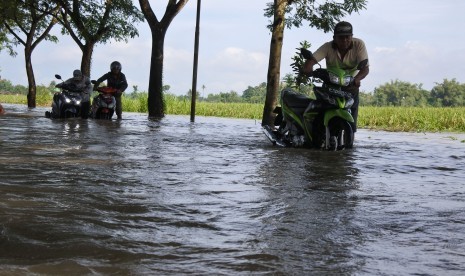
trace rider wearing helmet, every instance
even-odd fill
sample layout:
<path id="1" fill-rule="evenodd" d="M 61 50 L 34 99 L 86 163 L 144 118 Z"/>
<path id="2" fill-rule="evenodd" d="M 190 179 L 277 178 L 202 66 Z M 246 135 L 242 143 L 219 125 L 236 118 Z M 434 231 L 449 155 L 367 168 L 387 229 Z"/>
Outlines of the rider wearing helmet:
<path id="1" fill-rule="evenodd" d="M 117 89 L 117 91 L 115 94 L 116 106 L 115 110 L 118 119 L 122 119 L 122 107 L 121 96 L 128 86 L 125 75 L 121 72 L 122 68 L 121 63 L 117 61 L 113 61 L 110 65 L 110 71 L 98 79 L 94 85 L 94 91 L 100 84 L 100 83 L 106 80 L 107 82 L 107 86 Z"/>
<path id="2" fill-rule="evenodd" d="M 71 84 L 75 86 L 80 92 L 82 100 L 81 101 L 81 119 L 87 119 L 89 114 L 90 104 L 90 96 L 92 92 L 92 86 L 89 78 L 83 74 L 82 74 L 81 70 L 77 69 L 73 71 L 73 77 L 68 79 L 62 83 L 57 84 L 56 87 L 60 88 L 65 85 L 69 85 Z"/>

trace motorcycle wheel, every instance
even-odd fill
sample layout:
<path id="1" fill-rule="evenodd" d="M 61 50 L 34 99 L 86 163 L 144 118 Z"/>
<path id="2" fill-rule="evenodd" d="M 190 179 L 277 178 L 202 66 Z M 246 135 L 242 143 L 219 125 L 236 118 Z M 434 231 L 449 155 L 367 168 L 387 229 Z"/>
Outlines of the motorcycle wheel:
<path id="1" fill-rule="evenodd" d="M 330 140 L 331 141 L 329 149 L 332 150 L 337 150 L 348 149 L 353 148 L 354 139 L 354 135 L 351 124 L 339 117 L 335 117 L 329 122 Z"/>
<path id="2" fill-rule="evenodd" d="M 273 111 L 273 113 L 277 114 L 275 118 L 274 123 L 275 126 L 279 126 L 281 125 L 283 121 L 282 108 L 280 107 L 276 107 Z"/>
<path id="3" fill-rule="evenodd" d="M 76 114 L 70 111 L 66 111 L 65 114 L 65 118 L 71 118 L 76 117 Z"/>
<path id="4" fill-rule="evenodd" d="M 322 115 L 318 115 L 315 119 L 313 123 L 312 130 L 312 143 L 313 147 L 318 148 L 320 149 L 325 147 L 325 136 L 326 138 L 325 131 L 325 127 L 323 123 L 323 119 Z"/>

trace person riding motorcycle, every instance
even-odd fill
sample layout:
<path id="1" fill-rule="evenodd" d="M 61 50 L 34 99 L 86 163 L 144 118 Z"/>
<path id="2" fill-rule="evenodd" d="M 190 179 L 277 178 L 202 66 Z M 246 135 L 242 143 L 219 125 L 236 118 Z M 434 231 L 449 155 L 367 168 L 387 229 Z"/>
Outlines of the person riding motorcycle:
<path id="1" fill-rule="evenodd" d="M 335 25 L 333 40 L 324 44 L 313 53 L 313 59 L 307 59 L 304 65 L 303 72 L 308 75 L 313 72 L 313 66 L 325 58 L 327 68 L 335 67 L 354 72 L 354 78 L 352 84 L 344 90 L 354 96 L 354 103 L 351 109 L 352 116 L 354 120 L 352 127 L 354 132 L 356 132 L 359 100 L 359 88 L 361 84 L 361 80 L 365 78 L 369 72 L 368 54 L 364 42 L 360 39 L 353 37 L 353 30 L 352 26 L 349 22 L 341 21 Z"/>
<path id="2" fill-rule="evenodd" d="M 81 119 L 87 119 L 89 114 L 90 104 L 90 96 L 92 92 L 92 87 L 90 79 L 86 76 L 82 74 L 82 73 L 79 69 L 73 70 L 73 77 L 68 79 L 65 81 L 56 85 L 57 89 L 70 84 L 75 85 L 76 88 L 81 91 Z"/>
<path id="3" fill-rule="evenodd" d="M 114 88 L 118 90 L 115 94 L 116 106 L 115 111 L 118 119 L 122 119 L 122 107 L 121 96 L 128 86 L 128 84 L 125 75 L 121 72 L 122 68 L 121 63 L 117 61 L 113 61 L 110 65 L 110 71 L 98 79 L 94 85 L 94 90 L 96 90 L 100 83 L 106 80 L 107 82 L 107 86 Z"/>

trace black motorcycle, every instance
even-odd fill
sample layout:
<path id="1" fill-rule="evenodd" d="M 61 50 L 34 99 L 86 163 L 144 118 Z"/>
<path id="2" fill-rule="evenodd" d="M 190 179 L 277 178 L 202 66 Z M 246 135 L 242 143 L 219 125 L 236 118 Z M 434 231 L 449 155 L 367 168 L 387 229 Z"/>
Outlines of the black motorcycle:
<path id="1" fill-rule="evenodd" d="M 52 106 L 52 110 L 44 112 L 47 118 L 68 118 L 79 117 L 81 114 L 81 104 L 82 98 L 81 96 L 82 88 L 78 88 L 75 84 L 72 83 L 68 84 L 63 82 L 56 85 L 57 88 L 60 88 L 61 91 L 54 94 L 53 99 Z M 56 74 L 55 76 L 57 79 L 62 80 L 60 75 Z"/>

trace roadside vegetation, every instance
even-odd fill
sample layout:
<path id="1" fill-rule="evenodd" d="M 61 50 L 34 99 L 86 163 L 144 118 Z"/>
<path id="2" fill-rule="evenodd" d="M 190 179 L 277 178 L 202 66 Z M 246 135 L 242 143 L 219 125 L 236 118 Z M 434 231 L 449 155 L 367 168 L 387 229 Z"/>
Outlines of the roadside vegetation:
<path id="1" fill-rule="evenodd" d="M 393 131 L 424 132 L 465 132 L 465 84 L 458 83 L 455 79 L 451 80 L 445 79 L 442 83 L 438 83 L 431 91 L 424 90 L 420 85 L 395 80 L 378 87 L 371 93 L 361 93 L 361 104 L 359 114 L 359 127 L 363 128 Z M 225 117 L 254 119 L 261 120 L 266 92 L 266 82 L 254 87 L 250 86 L 240 94 L 234 91 L 204 95 L 197 91 L 196 116 L 204 116 Z M 190 115 L 191 103 L 191 90 L 184 95 L 179 96 L 169 92 L 170 86 L 164 86 L 165 93 L 166 114 L 179 115 Z M 27 87 L 20 85 L 13 85 L 9 80 L 0 80 L 0 103 L 27 104 Z M 147 106 L 148 93 L 139 91 L 135 85 L 132 92 L 128 91 L 123 94 L 123 111 L 132 112 L 148 113 Z M 51 82 L 49 86 L 37 85 L 37 106 L 50 107 L 56 82 Z M 302 86 L 299 92 L 312 96 L 311 88 L 307 86 Z M 285 78 L 281 88 L 288 86 Z"/>

